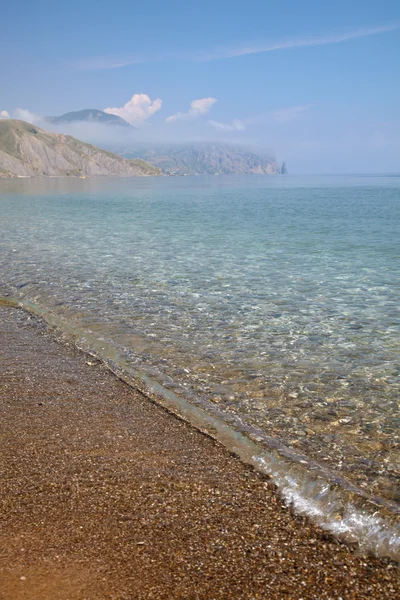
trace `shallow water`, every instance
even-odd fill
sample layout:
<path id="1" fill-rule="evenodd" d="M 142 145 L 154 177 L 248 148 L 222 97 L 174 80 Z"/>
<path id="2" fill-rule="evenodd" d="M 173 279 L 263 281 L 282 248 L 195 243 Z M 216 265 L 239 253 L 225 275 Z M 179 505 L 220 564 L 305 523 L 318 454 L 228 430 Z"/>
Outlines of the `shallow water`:
<path id="1" fill-rule="evenodd" d="M 399 504 L 400 274 L 400 177 L 250 177 L 209 177 L 69 180 L 63 179 L 0 181 L 0 265 L 4 292 L 54 314 L 115 349 L 130 364 L 175 393 L 190 398 L 201 397 L 231 415 L 342 476 L 375 497 Z"/>

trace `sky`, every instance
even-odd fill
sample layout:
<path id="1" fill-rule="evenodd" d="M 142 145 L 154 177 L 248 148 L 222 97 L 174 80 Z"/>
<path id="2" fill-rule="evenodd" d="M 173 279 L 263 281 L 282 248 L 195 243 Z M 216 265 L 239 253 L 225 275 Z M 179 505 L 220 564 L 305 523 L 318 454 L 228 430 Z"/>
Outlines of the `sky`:
<path id="1" fill-rule="evenodd" d="M 334 2 L 288 0 L 282 3 L 265 0 L 240 1 L 232 0 L 155 0 L 151 2 L 86 0 L 64 2 L 20 0 L 17 4 L 3 1 L 0 11 L 3 23 L 0 47 L 0 115 L 40 122 L 42 117 L 88 108 L 97 108 L 123 117 L 136 127 L 133 141 L 161 142 L 214 141 L 228 142 L 271 151 L 279 161 L 286 161 L 291 173 L 361 173 L 400 172 L 400 2 L 396 0 L 338 0 Z"/>

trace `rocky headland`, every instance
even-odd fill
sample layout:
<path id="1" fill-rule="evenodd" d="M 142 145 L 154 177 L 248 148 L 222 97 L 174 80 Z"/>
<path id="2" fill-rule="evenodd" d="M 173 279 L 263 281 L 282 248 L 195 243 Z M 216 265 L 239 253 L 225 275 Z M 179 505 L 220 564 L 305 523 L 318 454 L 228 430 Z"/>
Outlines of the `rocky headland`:
<path id="1" fill-rule="evenodd" d="M 150 164 L 144 160 L 138 159 L 131 160 L 93 146 L 66 135 L 51 133 L 28 123 L 21 121 L 9 119 L 0 120 L 0 178 L 40 176 L 157 176 L 162 174 L 161 169 Z"/>

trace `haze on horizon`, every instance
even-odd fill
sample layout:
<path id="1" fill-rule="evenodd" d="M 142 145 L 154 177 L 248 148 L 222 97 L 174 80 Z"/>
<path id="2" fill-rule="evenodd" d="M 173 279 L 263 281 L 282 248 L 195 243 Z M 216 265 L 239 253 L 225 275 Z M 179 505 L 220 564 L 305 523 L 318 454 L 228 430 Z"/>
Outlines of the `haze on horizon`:
<path id="1" fill-rule="evenodd" d="M 378 5 L 370 0 L 339 1 L 331 5 L 311 0 L 300 3 L 290 0 L 283 5 L 263 0 L 254 0 L 246 11 L 241 2 L 223 0 L 198 3 L 177 0 L 167 3 L 156 0 L 149 5 L 120 1 L 111 6 L 91 0 L 58 5 L 45 0 L 35 4 L 23 0 L 17 5 L 3 6 L 2 15 L 7 25 L 0 40 L 1 55 L 8 58 L 1 61 L 0 118 L 20 118 L 56 131 L 62 131 L 99 145 L 147 143 L 151 144 L 217 141 L 267 150 L 288 163 L 291 173 L 356 173 L 400 172 L 400 81 L 398 76 L 400 49 L 400 4 L 392 0 L 384 0 Z M 43 120 L 44 116 L 57 115 L 86 108 L 96 108 L 120 116 L 136 127 L 133 131 L 117 133 L 96 124 L 49 127 Z"/>

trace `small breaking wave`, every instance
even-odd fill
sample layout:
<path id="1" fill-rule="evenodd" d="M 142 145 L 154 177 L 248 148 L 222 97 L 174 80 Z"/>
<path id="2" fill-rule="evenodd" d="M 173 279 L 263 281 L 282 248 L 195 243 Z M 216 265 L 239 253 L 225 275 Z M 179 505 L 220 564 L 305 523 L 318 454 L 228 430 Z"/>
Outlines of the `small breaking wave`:
<path id="1" fill-rule="evenodd" d="M 400 560 L 400 528 L 398 522 L 399 506 L 387 499 L 373 496 L 347 480 L 339 474 L 297 452 L 280 441 L 255 428 L 236 415 L 225 412 L 214 404 L 200 397 L 196 397 L 182 386 L 176 385 L 172 391 L 131 363 L 124 350 L 100 334 L 80 328 L 71 320 L 28 301 L 5 296 L 4 304 L 20 307 L 41 317 L 65 339 L 73 343 L 79 348 L 101 360 L 116 375 L 130 385 L 135 386 L 151 399 L 221 443 L 230 451 L 262 473 L 272 478 L 286 504 L 298 514 L 306 516 L 319 526 L 350 543 L 356 543 L 362 552 L 372 553 L 377 556 Z"/>

